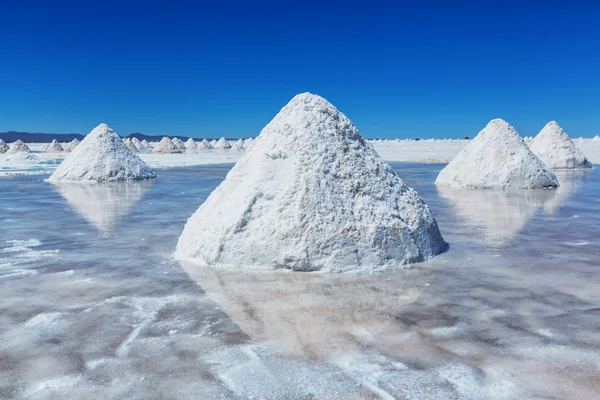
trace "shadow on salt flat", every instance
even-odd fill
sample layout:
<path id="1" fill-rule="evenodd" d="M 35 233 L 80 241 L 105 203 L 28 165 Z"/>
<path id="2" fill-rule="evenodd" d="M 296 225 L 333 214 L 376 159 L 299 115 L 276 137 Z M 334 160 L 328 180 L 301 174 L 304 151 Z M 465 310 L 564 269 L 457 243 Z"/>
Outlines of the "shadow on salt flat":
<path id="1" fill-rule="evenodd" d="M 153 184 L 152 180 L 106 183 L 53 183 L 54 187 L 58 192 L 71 206 L 75 211 L 102 233 L 108 234 L 115 231 L 118 226 L 119 219 L 128 214 L 136 203 L 140 200 Z"/>

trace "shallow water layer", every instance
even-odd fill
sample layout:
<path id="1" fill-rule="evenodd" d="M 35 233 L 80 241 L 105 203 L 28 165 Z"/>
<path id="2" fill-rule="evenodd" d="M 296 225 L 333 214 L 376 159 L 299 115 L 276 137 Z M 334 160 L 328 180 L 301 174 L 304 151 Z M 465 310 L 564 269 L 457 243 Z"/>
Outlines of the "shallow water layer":
<path id="1" fill-rule="evenodd" d="M 450 250 L 429 262 L 401 270 L 371 275 L 331 275 L 211 270 L 178 263 L 170 258 L 184 223 L 225 176 L 230 166 L 161 170 L 154 182 L 91 186 L 52 186 L 39 177 L 14 177 L 0 179 L 0 399 L 69 399 L 92 398 L 131 399 L 310 399 L 592 399 L 600 394 L 600 240 L 596 232 L 600 223 L 600 171 L 558 174 L 562 187 L 555 191 L 515 192 L 469 191 L 437 191 L 432 182 L 442 165 L 393 164 L 402 178 L 419 192 L 432 209 Z"/>

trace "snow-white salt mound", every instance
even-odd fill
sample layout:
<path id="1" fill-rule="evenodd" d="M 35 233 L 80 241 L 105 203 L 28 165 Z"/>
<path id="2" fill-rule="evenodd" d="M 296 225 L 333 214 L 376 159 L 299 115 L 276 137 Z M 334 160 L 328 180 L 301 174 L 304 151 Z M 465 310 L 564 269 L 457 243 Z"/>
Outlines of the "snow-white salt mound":
<path id="1" fill-rule="evenodd" d="M 76 147 L 80 144 L 80 141 L 76 138 L 69 143 L 69 144 L 66 150 L 68 152 L 72 152 L 75 148 Z"/>
<path id="2" fill-rule="evenodd" d="M 124 137 L 123 142 L 132 152 L 136 154 L 139 153 L 139 149 L 134 145 L 130 138 L 125 138 Z"/>
<path id="3" fill-rule="evenodd" d="M 176 137 L 172 139 L 173 144 L 178 148 L 182 150 L 184 150 L 186 149 L 185 144 L 184 142 L 179 139 L 179 138 Z"/>
<path id="4" fill-rule="evenodd" d="M 350 120 L 325 99 L 305 92 L 293 98 L 261 132 L 250 150 L 245 153 L 221 183 L 188 221 L 177 245 L 177 256 L 196 263 L 241 268 L 255 268 L 347 272 L 372 271 L 425 260 L 441 253 L 445 244 L 430 210 L 414 190 L 408 187 L 365 141 Z"/>
<path id="5" fill-rule="evenodd" d="M 49 147 L 47 148 L 47 152 L 53 153 L 64 152 L 64 148 L 54 139 L 51 143 Z"/>
<path id="6" fill-rule="evenodd" d="M 195 141 L 191 138 L 189 138 L 185 143 L 184 147 L 187 149 L 196 149 L 197 147 L 197 145 Z"/>
<path id="7" fill-rule="evenodd" d="M 6 153 L 10 148 L 1 138 L 0 141 L 0 154 Z"/>
<path id="8" fill-rule="evenodd" d="M 503 189 L 529 189 L 553 187 L 558 187 L 557 178 L 529 148 L 513 127 L 502 119 L 494 119 L 440 172 L 435 182 L 435 185 L 453 187 Z"/>
<path id="9" fill-rule="evenodd" d="M 161 153 L 182 153 L 182 150 L 175 145 L 168 137 L 163 137 L 163 138 L 153 150 L 152 153 L 156 154 Z"/>
<path id="10" fill-rule="evenodd" d="M 8 162 L 14 162 L 23 161 L 29 164 L 39 163 L 40 159 L 40 158 L 31 153 L 25 152 L 18 152 L 11 155 L 7 156 L 5 160 Z"/>
<path id="11" fill-rule="evenodd" d="M 217 144 L 217 140 L 216 139 L 212 139 L 214 140 L 210 141 L 210 143 L 213 147 Z"/>
<path id="12" fill-rule="evenodd" d="M 219 140 L 214 146 L 215 149 L 230 149 L 231 147 L 230 143 L 223 137 L 219 139 Z"/>
<path id="13" fill-rule="evenodd" d="M 30 148 L 22 141 L 18 140 L 13 143 L 8 151 L 9 154 L 12 154 L 22 152 L 31 152 Z"/>
<path id="14" fill-rule="evenodd" d="M 200 149 L 213 149 L 213 147 L 210 143 L 210 142 L 205 139 L 204 138 L 201 142 L 197 143 L 197 148 Z"/>
<path id="15" fill-rule="evenodd" d="M 244 143 L 242 139 L 240 139 L 237 141 L 231 146 L 230 151 L 233 152 L 242 152 L 245 150 L 243 144 Z"/>
<path id="16" fill-rule="evenodd" d="M 596 141 L 600 141 L 600 136 L 597 135 L 591 140 Z"/>
<path id="17" fill-rule="evenodd" d="M 141 143 L 144 147 L 144 148 L 148 149 L 152 147 L 150 143 L 145 139 L 141 141 Z"/>
<path id="18" fill-rule="evenodd" d="M 87 181 L 95 181 L 99 182 L 133 180 L 139 180 L 155 178 L 154 172 L 148 166 L 126 146 L 116 133 L 107 124 L 100 124 L 89 133 L 81 142 L 65 159 L 58 167 L 48 180 L 52 182 Z"/>
<path id="19" fill-rule="evenodd" d="M 531 143 L 529 147 L 534 154 L 551 169 L 582 169 L 594 167 L 572 141 L 562 128 L 555 121 L 551 121 L 543 128 Z"/>
<path id="20" fill-rule="evenodd" d="M 139 151 L 143 151 L 147 149 L 146 148 L 142 142 L 136 137 L 132 137 L 131 142 Z"/>

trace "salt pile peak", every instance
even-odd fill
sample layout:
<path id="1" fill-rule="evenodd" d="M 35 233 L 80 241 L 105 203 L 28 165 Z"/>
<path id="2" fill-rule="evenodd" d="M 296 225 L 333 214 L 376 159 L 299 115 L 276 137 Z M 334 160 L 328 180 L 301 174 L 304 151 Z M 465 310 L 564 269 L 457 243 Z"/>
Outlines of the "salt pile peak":
<path id="1" fill-rule="evenodd" d="M 173 144 L 178 148 L 182 150 L 186 150 L 185 143 L 178 138 L 176 137 L 175 136 L 172 140 Z"/>
<path id="2" fill-rule="evenodd" d="M 0 154 L 6 153 L 10 148 L 1 138 L 0 141 Z"/>
<path id="3" fill-rule="evenodd" d="M 204 138 L 201 142 L 197 143 L 197 148 L 200 149 L 213 149 L 213 147 L 209 141 L 205 139 Z"/>
<path id="4" fill-rule="evenodd" d="M 549 188 L 558 186 L 557 178 L 529 148 L 513 127 L 502 119 L 494 119 L 488 123 L 486 127 L 440 172 L 435 182 L 436 185 L 451 187 L 498 189 L 526 189 Z"/>
<path id="5" fill-rule="evenodd" d="M 131 143 L 140 151 L 145 150 L 146 148 L 142 142 L 136 137 L 134 137 L 131 139 Z"/>
<path id="6" fill-rule="evenodd" d="M 156 153 L 154 154 L 161 153 L 182 153 L 182 150 L 175 145 L 168 137 L 163 137 L 161 141 L 158 144 L 153 150 L 152 153 Z"/>
<path id="7" fill-rule="evenodd" d="M 229 149 L 231 148 L 231 144 L 223 137 L 221 138 L 220 138 L 214 146 L 215 149 Z"/>
<path id="8" fill-rule="evenodd" d="M 105 182 L 133 180 L 139 180 L 155 178 L 154 172 L 148 166 L 124 144 L 120 137 L 106 124 L 100 124 L 89 133 L 81 142 L 65 159 L 58 167 L 48 180 L 54 182 L 88 181 Z"/>
<path id="9" fill-rule="evenodd" d="M 243 144 L 244 143 L 242 139 L 240 139 L 237 141 L 231 146 L 230 151 L 235 152 L 242 152 L 245 150 Z"/>
<path id="10" fill-rule="evenodd" d="M 212 265 L 236 268 L 287 269 L 304 271 L 365 272 L 396 267 L 430 258 L 443 251 L 445 244 L 435 220 L 427 206 L 414 190 L 408 187 L 365 141 L 351 121 L 324 98 L 305 92 L 293 98 L 261 132 L 250 150 L 244 154 L 222 182 L 188 221 L 178 242 L 176 254 L 180 259 L 203 265 Z"/>
<path id="11" fill-rule="evenodd" d="M 53 139 L 53 140 L 47 149 L 47 152 L 54 153 L 63 152 L 64 150 L 64 148 L 58 143 L 56 139 Z"/>
<path id="12" fill-rule="evenodd" d="M 139 149 L 134 145 L 130 138 L 123 138 L 123 143 L 134 153 L 139 153 Z"/>
<path id="13" fill-rule="evenodd" d="M 69 143 L 69 145 L 66 150 L 68 152 L 72 152 L 75 148 L 76 147 L 80 144 L 80 141 L 76 138 Z"/>
<path id="14" fill-rule="evenodd" d="M 141 141 L 141 145 L 142 144 L 144 148 L 149 149 L 151 146 L 149 142 L 145 139 Z"/>
<path id="15" fill-rule="evenodd" d="M 12 154 L 22 152 L 27 152 L 27 153 L 31 152 L 30 148 L 22 141 L 18 140 L 13 143 L 8 151 L 8 153 Z"/>
<path id="16" fill-rule="evenodd" d="M 592 168 L 593 166 L 556 121 L 551 121 L 544 127 L 530 144 L 530 148 L 535 155 L 551 169 L 583 169 Z"/>
<path id="17" fill-rule="evenodd" d="M 191 138 L 189 138 L 185 143 L 185 148 L 188 149 L 196 149 L 197 147 L 197 145 L 195 141 Z"/>

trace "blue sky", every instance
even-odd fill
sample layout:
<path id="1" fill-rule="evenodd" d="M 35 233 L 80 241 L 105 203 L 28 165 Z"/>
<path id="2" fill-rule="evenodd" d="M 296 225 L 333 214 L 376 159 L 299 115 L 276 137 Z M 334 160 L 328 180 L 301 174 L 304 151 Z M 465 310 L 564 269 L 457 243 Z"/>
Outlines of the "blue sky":
<path id="1" fill-rule="evenodd" d="M 593 2 L 513 1 L 386 1 L 215 2 L 77 1 L 4 1 L 0 18 L 0 130 L 63 133 L 85 133 L 101 122 L 106 122 L 122 135 L 133 133 L 239 137 L 255 135 L 296 93 L 308 91 L 325 96 L 354 122 L 365 137 L 472 137 L 492 118 L 501 117 L 513 124 L 522 135 L 535 135 L 548 120 L 556 119 L 572 137 L 600 135 L 600 7 Z"/>

